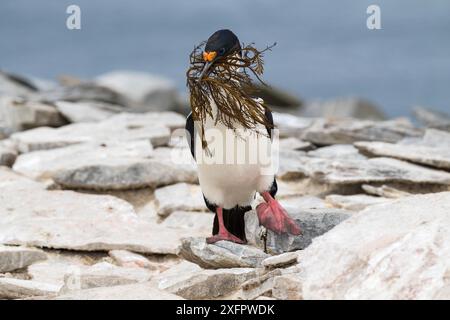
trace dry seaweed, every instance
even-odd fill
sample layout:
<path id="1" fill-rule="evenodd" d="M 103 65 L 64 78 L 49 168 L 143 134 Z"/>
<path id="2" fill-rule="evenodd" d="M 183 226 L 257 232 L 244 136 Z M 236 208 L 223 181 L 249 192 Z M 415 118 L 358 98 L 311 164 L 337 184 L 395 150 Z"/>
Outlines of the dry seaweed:
<path id="1" fill-rule="evenodd" d="M 265 85 L 261 78 L 264 70 L 263 53 L 272 48 L 275 44 L 261 51 L 251 45 L 243 46 L 240 56 L 238 53 L 217 59 L 207 74 L 200 81 L 199 77 L 205 65 L 202 54 L 204 42 L 194 48 L 190 56 L 190 67 L 187 72 L 187 83 L 190 93 L 190 101 L 193 120 L 202 123 L 202 147 L 206 147 L 203 126 L 207 115 L 213 117 L 211 104 L 215 103 L 219 111 L 216 120 L 221 122 L 230 129 L 236 129 L 234 124 L 239 123 L 244 129 L 255 129 L 258 123 L 272 129 L 272 124 L 268 122 L 265 113 L 268 108 L 265 104 L 251 95 L 255 90 L 253 77 Z"/>

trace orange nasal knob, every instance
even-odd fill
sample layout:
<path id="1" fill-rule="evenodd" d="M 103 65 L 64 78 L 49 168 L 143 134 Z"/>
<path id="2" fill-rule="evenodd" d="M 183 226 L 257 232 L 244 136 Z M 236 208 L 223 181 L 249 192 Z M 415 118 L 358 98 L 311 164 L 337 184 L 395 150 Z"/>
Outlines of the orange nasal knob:
<path id="1" fill-rule="evenodd" d="M 214 51 L 208 52 L 205 52 L 207 51 L 203 52 L 203 57 L 204 61 L 211 62 L 216 56 L 218 54 Z"/>

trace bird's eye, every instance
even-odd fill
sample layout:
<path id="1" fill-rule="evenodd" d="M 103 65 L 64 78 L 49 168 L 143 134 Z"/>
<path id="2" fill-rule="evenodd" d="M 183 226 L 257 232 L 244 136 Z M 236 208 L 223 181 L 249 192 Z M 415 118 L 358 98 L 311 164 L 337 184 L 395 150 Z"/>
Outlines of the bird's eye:
<path id="1" fill-rule="evenodd" d="M 225 48 L 221 48 L 219 51 L 219 55 L 223 55 L 225 52 Z"/>

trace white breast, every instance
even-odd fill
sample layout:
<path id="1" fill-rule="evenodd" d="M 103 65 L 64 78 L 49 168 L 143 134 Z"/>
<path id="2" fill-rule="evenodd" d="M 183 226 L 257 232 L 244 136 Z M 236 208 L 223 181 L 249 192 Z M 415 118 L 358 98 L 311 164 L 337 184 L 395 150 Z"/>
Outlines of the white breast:
<path id="1" fill-rule="evenodd" d="M 215 123 L 215 119 L 208 116 L 204 126 L 206 139 L 208 143 L 208 150 L 201 148 L 200 139 L 196 144 L 197 148 L 196 158 L 200 185 L 204 194 L 208 201 L 226 209 L 234 207 L 251 205 L 256 192 L 260 192 L 268 190 L 273 182 L 274 177 L 272 168 L 271 147 L 271 142 L 265 127 L 261 125 L 256 131 L 242 129 L 237 122 L 235 126 L 236 131 L 231 130 L 221 123 Z M 213 115 L 217 116 L 217 108 L 213 102 Z M 195 126 L 200 130 L 199 122 Z"/>

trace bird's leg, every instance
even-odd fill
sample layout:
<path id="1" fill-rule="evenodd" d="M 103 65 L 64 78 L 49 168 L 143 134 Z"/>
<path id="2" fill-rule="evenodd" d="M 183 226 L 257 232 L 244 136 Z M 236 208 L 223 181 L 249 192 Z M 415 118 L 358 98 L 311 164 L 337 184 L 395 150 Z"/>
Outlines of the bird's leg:
<path id="1" fill-rule="evenodd" d="M 229 241 L 241 244 L 243 244 L 246 242 L 230 233 L 226 228 L 224 224 L 223 215 L 223 211 L 222 207 L 218 207 L 216 212 L 218 217 L 219 229 L 218 233 L 217 234 L 207 238 L 206 241 L 209 244 L 211 244 L 222 240 Z"/>
<path id="2" fill-rule="evenodd" d="M 278 234 L 287 233 L 294 235 L 299 235 L 301 232 L 300 228 L 293 219 L 289 217 L 285 209 L 281 206 L 279 202 L 272 197 L 270 193 L 266 191 L 261 193 L 262 197 L 264 198 L 265 202 L 258 205 L 256 209 L 259 221 L 261 225 L 274 232 Z"/>

